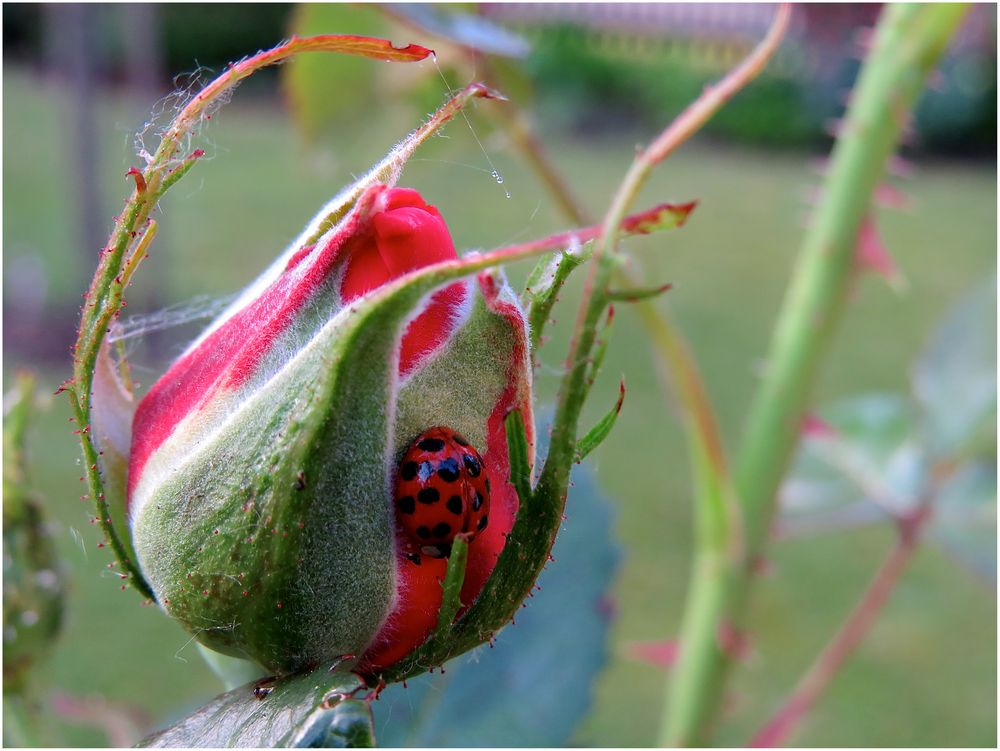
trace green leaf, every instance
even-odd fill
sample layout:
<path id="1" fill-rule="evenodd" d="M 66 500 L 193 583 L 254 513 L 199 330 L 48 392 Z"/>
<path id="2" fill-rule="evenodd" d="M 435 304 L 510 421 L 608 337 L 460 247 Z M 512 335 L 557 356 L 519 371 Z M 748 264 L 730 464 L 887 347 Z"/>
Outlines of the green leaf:
<path id="1" fill-rule="evenodd" d="M 997 576 L 997 546 L 996 542 L 997 518 L 997 476 L 995 462 L 979 461 L 962 466 L 943 486 L 935 500 L 934 511 L 928 530 L 930 538 L 935 541 L 952 557 L 995 587 Z"/>
<path id="2" fill-rule="evenodd" d="M 443 674 L 424 675 L 387 688 L 374 706 L 378 739 L 382 745 L 427 747 L 564 746 L 571 742 L 573 734 L 592 706 L 594 684 L 608 659 L 609 609 L 606 599 L 621 555 L 607 534 L 614 527 L 610 501 L 600 492 L 592 472 L 585 465 L 574 470 L 574 485 L 567 508 L 567 520 L 553 550 L 554 559 L 538 579 L 539 589 L 516 616 L 516 622 L 499 633 L 492 648 L 486 646 L 448 663 Z"/>
<path id="3" fill-rule="evenodd" d="M 349 696 L 365 689 L 363 682 L 353 673 L 333 672 L 321 668 L 309 673 L 283 678 L 262 689 L 254 690 L 262 682 L 250 683 L 222 694 L 169 728 L 150 735 L 137 745 L 141 747 L 339 747 L 365 748 L 374 746 L 373 725 L 368 703 Z"/>
<path id="4" fill-rule="evenodd" d="M 634 218 L 627 218 L 621 223 L 621 234 L 649 234 L 664 230 L 678 228 L 685 224 L 698 204 L 697 199 L 681 204 L 662 204 L 656 212 Z"/>
<path id="5" fill-rule="evenodd" d="M 823 529 L 824 522 L 834 525 L 882 519 L 911 512 L 920 500 L 927 481 L 927 455 L 921 443 L 911 403 L 903 397 L 886 395 L 870 395 L 843 400 L 822 410 L 814 427 L 807 431 L 787 480 L 781 490 L 783 531 Z"/>
<path id="6" fill-rule="evenodd" d="M 233 689 L 248 682 L 257 680 L 267 676 L 268 672 L 252 661 L 222 654 L 210 649 L 199 642 L 197 645 L 198 651 L 209 667 L 222 682 L 224 687 L 228 690 Z"/>
<path id="7" fill-rule="evenodd" d="M 930 339 L 915 365 L 912 375 L 913 391 L 923 411 L 923 430 L 932 449 L 937 455 L 953 455 L 965 452 L 974 444 L 995 441 L 997 390 L 996 364 L 997 360 L 996 297 L 996 282 L 992 280 L 973 288 L 951 309 Z"/>
<path id="8" fill-rule="evenodd" d="M 611 409 L 585 436 L 578 441 L 575 458 L 576 463 L 581 462 L 606 439 L 614 425 L 622 408 L 625 396 L 625 384 L 623 378 L 620 383 L 620 392 L 616 403 Z"/>

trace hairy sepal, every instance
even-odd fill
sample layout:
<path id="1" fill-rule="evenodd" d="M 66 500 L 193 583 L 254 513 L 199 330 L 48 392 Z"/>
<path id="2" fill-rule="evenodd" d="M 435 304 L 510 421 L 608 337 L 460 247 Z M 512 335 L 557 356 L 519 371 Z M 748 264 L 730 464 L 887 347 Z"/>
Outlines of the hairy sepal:
<path id="1" fill-rule="evenodd" d="M 340 310 L 297 354 L 239 405 L 221 405 L 216 412 L 225 414 L 216 428 L 191 444 L 191 450 L 151 484 L 154 489 L 133 512 L 133 533 L 142 566 L 163 607 L 209 647 L 228 654 L 252 658 L 274 672 L 287 673 L 346 654 L 361 655 L 389 612 L 395 596 L 395 547 L 389 489 L 391 469 L 403 434 L 425 418 L 415 416 L 417 399 L 404 399 L 402 430 L 396 429 L 398 346 L 401 329 L 433 289 L 485 266 L 475 257 L 424 268 L 389 284 Z M 530 389 L 519 390 L 518 403 L 530 403 Z"/>
<path id="2" fill-rule="evenodd" d="M 98 461 L 104 493 L 112 524 L 131 561 L 136 562 L 136 556 L 128 532 L 126 487 L 131 437 L 131 426 L 136 406 L 134 396 L 120 377 L 118 367 L 112 355 L 110 343 L 105 339 L 102 343 L 95 361 L 91 403 L 91 420 L 90 427 L 98 452 Z"/>
<path id="3" fill-rule="evenodd" d="M 521 414 L 534 442 L 527 324 L 513 291 L 500 271 L 488 271 L 471 282 L 467 310 L 446 345 L 433 353 L 401 385 L 396 408 L 395 455 L 398 459 L 412 440 L 430 425 L 445 425 L 463 434 L 480 452 L 485 472 L 491 484 L 490 524 L 470 542 L 459 595 L 461 609 L 476 601 L 492 573 L 518 511 L 518 494 L 509 481 L 509 463 L 503 425 L 508 413 Z M 448 560 L 426 558 L 416 567 L 403 558 L 399 560 L 398 600 L 358 668 L 376 675 L 414 651 L 436 628 L 443 602 L 441 581 L 445 580 Z"/>

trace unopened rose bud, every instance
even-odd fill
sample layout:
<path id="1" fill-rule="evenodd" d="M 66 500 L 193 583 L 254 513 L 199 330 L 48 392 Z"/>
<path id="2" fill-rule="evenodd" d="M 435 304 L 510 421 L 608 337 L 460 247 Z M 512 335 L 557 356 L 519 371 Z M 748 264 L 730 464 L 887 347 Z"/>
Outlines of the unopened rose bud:
<path id="1" fill-rule="evenodd" d="M 526 321 L 504 278 L 487 272 L 436 290 L 409 290 L 403 277 L 419 268 L 458 258 L 442 216 L 413 190 L 376 185 L 366 190 L 340 222 L 313 244 L 294 248 L 260 279 L 176 361 L 139 404 L 133 422 L 128 477 L 128 513 L 138 561 L 161 606 L 207 646 L 283 673 L 353 655 L 366 671 L 391 666 L 425 641 L 436 626 L 451 542 L 460 534 L 471 542 L 461 600 L 468 607 L 483 590 L 512 527 L 519 500 L 510 482 L 504 419 L 516 409 L 532 435 L 530 370 Z"/>

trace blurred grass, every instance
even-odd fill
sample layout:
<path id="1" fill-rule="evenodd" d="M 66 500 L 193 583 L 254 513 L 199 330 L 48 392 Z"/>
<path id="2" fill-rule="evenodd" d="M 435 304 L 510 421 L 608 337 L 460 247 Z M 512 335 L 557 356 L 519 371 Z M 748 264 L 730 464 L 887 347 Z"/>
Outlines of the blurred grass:
<path id="1" fill-rule="evenodd" d="M 687 228 L 629 244 L 652 282 L 673 281 L 668 301 L 699 359 L 732 452 L 808 210 L 803 198 L 818 179 L 807 156 L 762 154 L 700 142 L 683 149 L 662 168 L 645 192 L 646 201 L 697 198 L 702 202 Z M 305 148 L 274 101 L 238 97 L 214 120 L 207 136 L 210 157 L 164 201 L 158 240 L 129 297 L 131 314 L 154 296 L 160 305 L 238 289 L 289 241 L 321 203 L 417 123 L 406 108 L 360 103 L 357 124 L 326 151 Z M 680 620 L 690 549 L 687 461 L 671 407 L 665 403 L 636 318 L 624 308 L 587 416 L 593 420 L 613 401 L 618 375 L 625 373 L 629 393 L 614 436 L 593 455 L 604 489 L 620 502 L 617 531 L 627 555 L 615 593 L 614 659 L 597 690 L 594 711 L 574 740 L 583 745 L 648 745 L 654 740 L 665 680 L 660 670 L 625 658 L 627 642 L 671 636 Z M 996 601 L 991 594 L 930 548 L 917 557 L 872 634 L 810 717 L 798 742 L 807 745 L 992 746 L 996 744 Z M 182 631 L 120 586 L 90 524 L 91 506 L 80 499 L 78 452 L 65 401 L 57 397 L 31 442 L 35 482 L 61 526 L 56 538 L 75 573 L 67 629 L 45 675 L 59 690 L 137 704 L 160 723 L 222 690 Z M 994 164 L 920 164 L 913 178 L 899 183 L 916 201 L 909 213 L 878 212 L 883 235 L 911 282 L 907 294 L 898 297 L 876 278 L 861 279 L 819 388 L 819 401 L 872 390 L 905 390 L 908 369 L 935 319 L 973 282 L 996 271 L 996 174 Z M 891 542 L 889 530 L 870 530 L 782 543 L 773 549 L 774 573 L 759 584 L 753 622 L 753 654 L 736 676 L 719 741 L 739 745 L 773 711 L 851 606 Z M 49 300 L 75 308 L 98 251 L 73 246 L 71 182 L 61 174 L 67 156 L 59 89 L 9 65 L 4 71 L 4 265 L 30 254 L 40 259 L 49 281 Z M 403 180 L 440 207 L 460 248 L 487 247 L 528 238 L 565 226 L 551 202 L 499 135 L 478 132 L 505 185 L 494 184 L 487 159 L 460 119 L 413 160 Z M 553 155 L 590 209 L 599 215 L 632 156 L 633 134 L 614 140 L 580 142 L 554 137 Z M 109 221 L 129 188 L 121 176 L 136 161 L 129 134 L 141 123 L 150 104 L 105 95 L 100 102 L 104 135 L 100 155 Z M 542 352 L 538 388 L 541 404 L 551 400 L 580 285 L 577 278 L 557 308 L 552 340 Z M 59 723 L 69 744 L 99 744 L 100 734 Z M 68 365 L 41 364 L 41 378 L 53 387 L 67 375 Z M 7 351 L 5 373 L 24 358 Z"/>

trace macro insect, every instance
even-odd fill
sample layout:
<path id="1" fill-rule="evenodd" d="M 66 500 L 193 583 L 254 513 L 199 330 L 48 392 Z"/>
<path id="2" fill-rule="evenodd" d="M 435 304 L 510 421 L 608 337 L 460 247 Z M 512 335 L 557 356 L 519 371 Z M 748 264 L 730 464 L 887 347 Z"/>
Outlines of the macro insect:
<path id="1" fill-rule="evenodd" d="M 480 454 L 463 436 L 450 428 L 437 426 L 424 431 L 410 444 L 398 466 L 395 480 L 394 501 L 398 523 L 412 549 L 407 554 L 411 561 L 418 564 L 420 553 L 436 558 L 448 557 L 456 535 L 464 534 L 469 542 L 489 524 L 490 486 Z"/>

